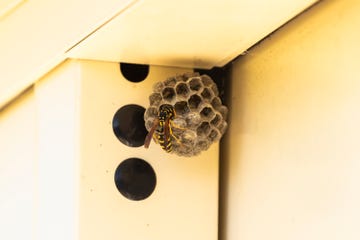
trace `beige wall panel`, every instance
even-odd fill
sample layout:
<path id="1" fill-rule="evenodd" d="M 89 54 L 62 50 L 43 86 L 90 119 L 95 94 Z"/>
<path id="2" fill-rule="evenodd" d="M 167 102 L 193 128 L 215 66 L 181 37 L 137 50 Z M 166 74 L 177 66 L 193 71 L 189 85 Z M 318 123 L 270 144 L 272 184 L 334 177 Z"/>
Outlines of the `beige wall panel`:
<path id="1" fill-rule="evenodd" d="M 36 159 L 37 155 L 37 123 L 35 98 L 33 89 L 28 89 L 22 96 L 18 98 L 4 109 L 0 110 L 0 230 L 0 239 L 35 239 L 36 233 L 36 221 L 37 215 L 36 211 L 37 201 L 37 163 Z"/>
<path id="2" fill-rule="evenodd" d="M 170 68 L 150 66 L 149 74 L 143 82 L 135 83 L 128 81 L 121 75 L 118 63 L 87 61 L 80 61 L 82 72 L 81 76 L 80 159 L 80 223 L 79 230 L 81 240 L 120 239 L 118 238 L 137 240 L 147 239 L 151 240 L 166 239 L 180 240 L 184 239 L 213 240 L 217 239 L 218 211 L 218 144 L 213 145 L 209 150 L 193 158 L 180 157 L 164 152 L 159 146 L 153 142 L 148 150 L 143 147 L 129 147 L 123 144 L 118 140 L 113 132 L 111 123 L 115 113 L 119 108 L 128 104 L 136 104 L 146 108 L 149 104 L 148 97 L 152 91 L 152 86 L 155 82 L 180 73 L 192 71 L 192 69 Z M 146 160 L 154 168 L 157 179 L 157 185 L 152 195 L 141 201 L 132 201 L 122 196 L 116 188 L 114 182 L 114 171 L 124 159 L 135 157 Z"/>
<path id="3" fill-rule="evenodd" d="M 49 239 L 66 239 L 73 240 L 78 239 L 78 167 L 79 163 L 77 150 L 79 145 L 78 140 L 79 131 L 78 128 L 78 113 L 79 83 L 80 71 L 78 65 L 67 61 L 41 79 L 35 86 L 35 91 L 37 104 L 38 124 L 38 141 L 39 145 L 38 158 L 38 173 L 37 171 L 39 193 L 38 194 L 38 239 L 44 240 Z"/>
<path id="4" fill-rule="evenodd" d="M 166 153 L 154 142 L 148 150 L 143 147 L 129 147 L 119 141 L 113 132 L 112 123 L 114 115 L 119 108 L 128 104 L 136 104 L 144 107 L 148 106 L 148 98 L 154 82 L 179 73 L 192 71 L 191 69 L 169 68 L 150 66 L 149 74 L 144 82 L 136 83 L 130 82 L 122 76 L 118 63 L 68 60 L 35 84 L 39 123 L 39 163 L 38 174 L 39 182 L 38 235 L 40 239 L 70 239 L 93 240 L 122 238 L 135 240 L 150 239 L 202 239 L 206 240 L 217 239 L 218 221 L 218 159 L 219 151 L 218 144 L 214 144 L 209 150 L 195 157 L 189 158 L 179 157 Z M 114 173 L 119 164 L 124 160 L 133 157 L 142 158 L 150 164 L 156 173 L 157 183 L 154 192 L 146 199 L 139 201 L 129 200 L 119 193 L 114 182 Z"/>
<path id="5" fill-rule="evenodd" d="M 229 101 L 231 106 L 230 128 L 224 141 L 225 155 L 225 162 L 223 170 L 224 200 L 222 219 L 223 223 L 222 240 L 289 239 L 293 240 L 312 239 L 359 239 L 360 203 L 360 126 L 360 50 L 359 46 L 360 38 L 360 1 L 324 1 L 268 38 L 234 63 Z"/>

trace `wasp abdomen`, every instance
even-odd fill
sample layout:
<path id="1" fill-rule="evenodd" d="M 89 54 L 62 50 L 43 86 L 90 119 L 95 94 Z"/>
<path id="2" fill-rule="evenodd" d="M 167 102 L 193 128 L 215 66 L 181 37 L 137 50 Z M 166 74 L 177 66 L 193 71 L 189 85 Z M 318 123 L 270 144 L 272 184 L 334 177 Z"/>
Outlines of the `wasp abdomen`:
<path id="1" fill-rule="evenodd" d="M 173 106 L 168 104 L 164 104 L 159 107 L 158 118 L 154 121 L 153 126 L 146 137 L 146 138 L 144 142 L 145 149 L 149 146 L 151 139 L 154 138 L 159 145 L 167 152 L 171 152 L 172 150 L 172 145 L 171 140 L 172 134 L 171 123 L 175 116 L 175 111 Z"/>
<path id="2" fill-rule="evenodd" d="M 163 150 L 165 150 L 167 152 L 171 152 L 172 150 L 172 145 L 171 140 L 170 138 L 166 139 L 165 140 L 165 136 L 163 134 L 159 134 L 157 135 L 158 141 Z"/>

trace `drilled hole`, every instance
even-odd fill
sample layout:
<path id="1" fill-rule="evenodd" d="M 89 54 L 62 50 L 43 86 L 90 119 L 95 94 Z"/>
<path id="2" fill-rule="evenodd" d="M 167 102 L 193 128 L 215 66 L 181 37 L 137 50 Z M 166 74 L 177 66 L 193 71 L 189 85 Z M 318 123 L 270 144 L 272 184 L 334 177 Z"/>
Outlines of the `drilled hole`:
<path id="1" fill-rule="evenodd" d="M 128 81 L 135 82 L 140 82 L 144 80 L 145 80 L 148 75 L 149 71 L 149 65 L 136 64 L 124 63 L 120 63 L 120 70 L 122 74 Z"/>
<path id="2" fill-rule="evenodd" d="M 120 108 L 114 115 L 112 124 L 114 133 L 119 140 L 119 141 L 128 146 L 133 147 L 138 147 L 144 145 L 144 140 L 147 134 L 147 131 L 144 124 L 144 118 L 143 118 L 145 110 L 143 107 L 136 105 L 132 104 L 130 105 L 126 105 Z"/>
<path id="3" fill-rule="evenodd" d="M 147 198 L 151 195 L 155 188 L 156 184 L 156 176 L 155 172 L 149 163 L 141 159 L 137 158 L 129 158 L 120 163 L 115 172 L 114 179 L 116 187 L 121 194 L 128 199 L 137 201 L 142 200 Z"/>

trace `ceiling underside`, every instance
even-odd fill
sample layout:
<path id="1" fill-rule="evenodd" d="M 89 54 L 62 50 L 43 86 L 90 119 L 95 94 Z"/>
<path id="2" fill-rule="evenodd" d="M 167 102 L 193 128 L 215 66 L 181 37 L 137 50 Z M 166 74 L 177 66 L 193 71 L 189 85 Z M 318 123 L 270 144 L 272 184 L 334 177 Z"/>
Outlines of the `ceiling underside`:
<path id="1" fill-rule="evenodd" d="M 139 63 L 170 66 L 206 68 L 223 65 L 249 48 L 267 35 L 316 2 L 316 0 L 295 0 L 291 1 L 281 0 L 229 0 L 223 1 L 187 0 L 174 2 L 170 1 L 152 0 L 135 1 L 131 0 L 107 0 L 103 1 L 67 0 L 23 0 L 9 1 L 0 7 L 0 42 L 0 108 L 9 101 L 61 62 L 68 58 L 79 58 L 109 61 Z"/>

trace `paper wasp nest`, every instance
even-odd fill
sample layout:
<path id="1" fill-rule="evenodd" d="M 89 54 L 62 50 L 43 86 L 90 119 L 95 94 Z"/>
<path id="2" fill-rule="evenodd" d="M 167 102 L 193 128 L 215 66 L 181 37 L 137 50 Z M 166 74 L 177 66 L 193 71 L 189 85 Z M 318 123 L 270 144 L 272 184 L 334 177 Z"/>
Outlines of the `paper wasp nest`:
<path id="1" fill-rule="evenodd" d="M 187 73 L 166 79 L 165 81 L 155 83 L 153 87 L 153 92 L 149 97 L 150 105 L 146 110 L 144 115 L 145 125 L 148 131 L 152 128 L 154 121 L 158 116 L 159 107 L 163 104 L 169 104 L 175 107 L 176 117 L 170 124 L 173 134 L 171 140 L 173 147 L 172 152 L 182 156 L 193 156 L 198 154 L 202 151 L 207 150 L 212 143 L 218 141 L 226 131 L 227 125 L 226 119 L 228 110 L 222 103 L 218 96 L 219 92 L 215 83 L 209 76 L 196 73 Z"/>

